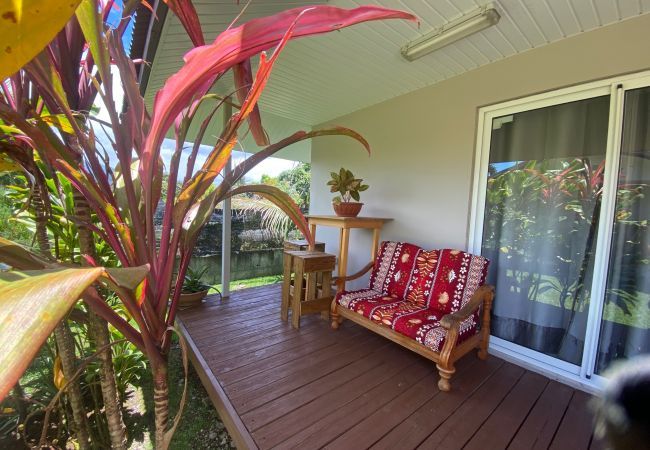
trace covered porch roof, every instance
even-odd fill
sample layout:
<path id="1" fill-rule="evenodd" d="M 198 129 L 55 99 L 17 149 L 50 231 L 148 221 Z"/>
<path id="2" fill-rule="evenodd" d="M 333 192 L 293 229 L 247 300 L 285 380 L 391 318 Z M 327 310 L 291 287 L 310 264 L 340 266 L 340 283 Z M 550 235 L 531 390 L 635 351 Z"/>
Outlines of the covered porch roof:
<path id="1" fill-rule="evenodd" d="M 502 18 L 497 25 L 454 43 L 412 62 L 406 61 L 400 54 L 400 48 L 410 41 L 488 3 L 480 0 L 372 0 L 371 4 L 410 11 L 419 17 L 421 26 L 400 21 L 371 22 L 330 34 L 297 40 L 287 46 L 260 101 L 263 117 L 268 116 L 270 132 L 284 119 L 290 119 L 296 125 L 313 126 L 462 74 L 485 65 L 573 36 L 650 12 L 650 0 L 540 0 L 536 1 L 500 0 L 493 3 Z M 183 55 L 191 48 L 191 44 L 177 18 L 172 14 L 158 14 L 164 21 L 159 28 L 151 27 L 157 36 L 155 55 L 153 49 L 144 57 L 152 62 L 150 75 L 146 79 L 145 99 L 150 104 L 166 79 L 181 67 Z M 245 2 L 238 5 L 234 0 L 205 0 L 195 3 L 207 41 L 212 40 L 231 23 L 241 10 Z M 257 0 L 250 3 L 239 22 L 308 4 L 326 4 L 353 9 L 363 3 L 353 0 Z M 221 93 L 233 92 L 232 80 L 226 77 L 216 88 Z M 159 8 L 164 8 L 163 2 L 159 2 Z"/>

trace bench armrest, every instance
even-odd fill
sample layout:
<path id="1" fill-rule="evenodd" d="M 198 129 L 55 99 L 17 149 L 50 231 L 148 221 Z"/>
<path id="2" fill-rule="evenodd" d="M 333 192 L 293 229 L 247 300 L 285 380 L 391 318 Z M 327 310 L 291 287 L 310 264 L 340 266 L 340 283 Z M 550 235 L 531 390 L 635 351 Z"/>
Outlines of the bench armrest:
<path id="1" fill-rule="evenodd" d="M 460 323 L 468 318 L 486 301 L 491 301 L 494 291 L 494 287 L 489 285 L 483 285 L 477 289 L 468 303 L 458 311 L 443 316 L 439 324 L 444 328 L 448 330 L 459 327 Z"/>
<path id="2" fill-rule="evenodd" d="M 358 272 L 354 274 L 348 276 L 342 277 L 333 277 L 331 281 L 331 285 L 335 285 L 339 282 L 346 282 L 355 280 L 361 277 L 371 270 L 374 266 L 374 262 L 370 262 L 363 268 Z"/>

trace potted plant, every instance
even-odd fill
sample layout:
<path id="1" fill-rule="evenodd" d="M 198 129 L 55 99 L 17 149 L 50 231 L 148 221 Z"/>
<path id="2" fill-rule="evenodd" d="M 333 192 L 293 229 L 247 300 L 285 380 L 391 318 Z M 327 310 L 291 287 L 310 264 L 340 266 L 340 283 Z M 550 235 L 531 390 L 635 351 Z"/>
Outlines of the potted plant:
<path id="1" fill-rule="evenodd" d="M 326 184 L 330 186 L 331 193 L 337 192 L 341 194 L 333 198 L 333 207 L 336 214 L 343 217 L 356 217 L 359 213 L 363 204 L 359 202 L 360 198 L 360 192 L 367 190 L 369 186 L 362 183 L 364 180 L 355 177 L 351 171 L 341 167 L 339 173 L 331 172 L 331 180 Z"/>
<path id="2" fill-rule="evenodd" d="M 201 279 L 207 270 L 205 266 L 202 270 L 198 270 L 188 267 L 187 272 L 185 276 L 179 301 L 179 306 L 189 306 L 199 304 L 206 297 L 211 286 L 202 282 Z"/>

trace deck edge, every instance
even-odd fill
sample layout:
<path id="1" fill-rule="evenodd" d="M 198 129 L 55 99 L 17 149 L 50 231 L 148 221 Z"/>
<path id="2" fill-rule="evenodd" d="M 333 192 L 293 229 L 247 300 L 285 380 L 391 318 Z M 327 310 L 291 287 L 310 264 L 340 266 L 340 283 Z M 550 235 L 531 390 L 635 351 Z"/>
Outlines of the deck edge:
<path id="1" fill-rule="evenodd" d="M 201 355 L 180 317 L 176 317 L 176 323 L 180 331 L 187 343 L 189 358 L 220 417 L 238 449 L 243 450 L 257 450 L 258 448 L 249 431 L 237 413 L 233 405 L 213 373 Z"/>

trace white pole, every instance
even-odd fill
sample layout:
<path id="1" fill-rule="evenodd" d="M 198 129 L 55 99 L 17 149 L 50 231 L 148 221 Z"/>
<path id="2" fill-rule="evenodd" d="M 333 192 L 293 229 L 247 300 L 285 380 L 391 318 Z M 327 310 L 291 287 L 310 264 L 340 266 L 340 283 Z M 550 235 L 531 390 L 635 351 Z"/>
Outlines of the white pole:
<path id="1" fill-rule="evenodd" d="M 222 266 L 221 270 L 222 298 L 229 297 L 230 293 L 231 259 L 231 224 L 232 220 L 231 199 L 228 198 L 224 200 L 222 207 Z M 225 103 L 223 113 L 223 124 L 225 129 L 232 114 L 232 107 L 229 103 Z M 232 171 L 232 158 L 229 159 L 224 168 L 224 174 Z"/>

